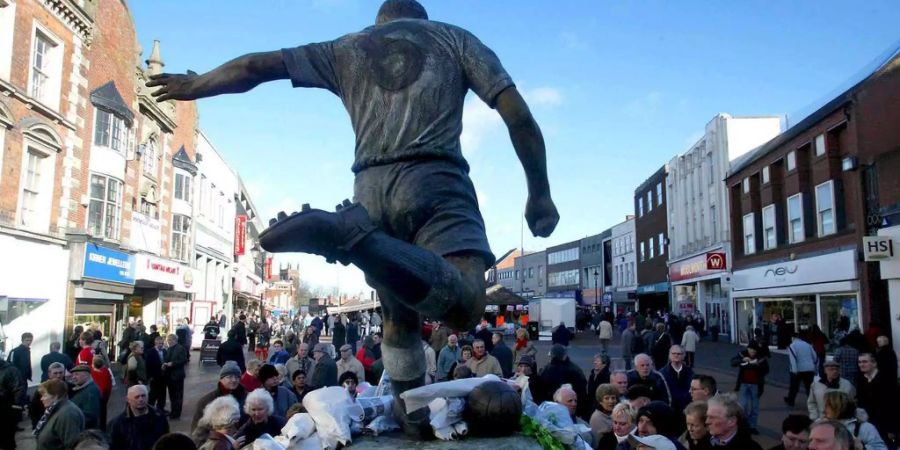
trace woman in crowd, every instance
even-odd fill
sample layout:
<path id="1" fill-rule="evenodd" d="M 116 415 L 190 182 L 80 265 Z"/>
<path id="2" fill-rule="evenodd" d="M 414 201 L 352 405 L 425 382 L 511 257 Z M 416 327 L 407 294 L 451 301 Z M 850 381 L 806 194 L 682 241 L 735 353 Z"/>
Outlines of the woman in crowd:
<path id="1" fill-rule="evenodd" d="M 611 417 L 612 419 L 612 433 L 606 433 L 597 444 L 596 450 L 616 450 L 621 444 L 627 447 L 627 441 L 628 437 L 636 427 L 636 420 L 637 410 L 633 408 L 626 401 L 618 404 L 613 408 Z"/>
<path id="2" fill-rule="evenodd" d="M 92 368 L 91 373 L 92 379 L 100 391 L 101 395 L 101 399 L 99 422 L 104 429 L 107 422 L 107 418 L 108 404 L 111 397 L 113 386 L 113 376 L 109 368 L 105 359 L 99 355 L 95 355 L 92 362 Z"/>
<path id="3" fill-rule="evenodd" d="M 307 374 L 304 370 L 298 369 L 293 372 L 292 377 L 292 391 L 297 398 L 297 401 L 302 403 L 303 399 L 311 390 L 306 383 Z"/>
<path id="4" fill-rule="evenodd" d="M 236 433 L 237 438 L 244 437 L 244 445 L 251 445 L 257 438 L 263 434 L 268 434 L 273 437 L 281 434 L 281 429 L 286 425 L 286 420 L 282 417 L 274 415 L 274 405 L 272 397 L 266 390 L 260 388 L 247 395 L 244 407 L 244 411 L 247 416 L 243 424 Z"/>
<path id="5" fill-rule="evenodd" d="M 195 430 L 194 443 L 199 443 L 198 450 L 235 450 L 243 446 L 243 438 L 235 439 L 241 414 L 237 400 L 230 396 L 224 396 L 215 399 L 204 408 L 202 417 Z"/>
<path id="6" fill-rule="evenodd" d="M 867 416 L 863 410 L 857 410 L 856 403 L 847 393 L 841 391 L 833 390 L 825 393 L 824 398 L 824 418 L 840 421 L 867 450 L 887 450 L 888 448 L 884 442 L 875 426 L 867 422 Z"/>
<path id="7" fill-rule="evenodd" d="M 375 386 L 379 382 L 374 377 L 372 366 L 376 359 L 375 354 L 373 349 L 375 344 L 374 339 L 369 334 L 363 338 L 362 345 L 355 355 L 357 360 L 363 365 L 366 381 Z"/>
<path id="8" fill-rule="evenodd" d="M 712 448 L 708 429 L 706 425 L 707 405 L 705 401 L 691 402 L 685 409 L 686 430 L 678 440 L 688 450 L 709 450 Z"/>
<path id="9" fill-rule="evenodd" d="M 73 448 L 84 428 L 84 416 L 77 406 L 68 400 L 68 387 L 64 381 L 53 379 L 43 383 L 38 387 L 41 397 L 41 402 L 45 409 L 44 413 L 38 421 L 33 433 L 36 438 L 36 448 L 43 450 L 61 450 Z"/>
<path id="10" fill-rule="evenodd" d="M 610 382 L 609 360 L 609 356 L 605 354 L 599 353 L 594 355 L 593 360 L 593 366 L 589 374 L 587 386 L 587 398 L 590 399 L 589 411 L 593 411 L 597 406 L 597 402 L 596 393 L 599 386 Z M 608 412 L 606 413 L 611 413 L 611 406 Z"/>
<path id="11" fill-rule="evenodd" d="M 73 332 L 67 340 L 65 352 L 70 358 L 73 362 L 77 359 L 82 347 L 80 342 L 81 336 L 84 330 L 82 326 L 79 325 L 74 327 Z"/>
<path id="12" fill-rule="evenodd" d="M 241 370 L 235 361 L 226 361 L 220 370 L 219 375 L 219 379 L 216 388 L 198 399 L 196 405 L 196 410 L 191 423 L 191 429 L 196 428 L 201 419 L 205 407 L 217 398 L 225 396 L 231 396 L 238 402 L 239 407 L 245 404 L 247 392 L 241 382 Z"/>
<path id="13" fill-rule="evenodd" d="M 536 359 L 537 350 L 533 343 L 529 340 L 527 328 L 520 328 L 515 331 L 516 343 L 514 350 L 514 362 L 518 362 L 522 356 L 526 355 Z"/>
<path id="14" fill-rule="evenodd" d="M 274 404 L 274 414 L 285 418 L 288 409 L 297 401 L 296 396 L 288 389 L 281 385 L 277 369 L 273 365 L 265 364 L 259 368 L 257 376 L 263 387 L 272 397 Z"/>
<path id="15" fill-rule="evenodd" d="M 144 342 L 136 339 L 129 344 L 130 353 L 127 360 L 125 379 L 127 388 L 138 384 L 147 385 L 148 381 L 147 371 L 144 356 Z"/>
<path id="16" fill-rule="evenodd" d="M 601 441 L 605 435 L 611 433 L 613 424 L 612 415 L 613 410 L 618 401 L 619 394 L 617 388 L 611 384 L 606 383 L 598 386 L 594 391 L 595 402 L 596 408 L 590 418 L 589 424 L 593 435 L 593 442 L 597 443 Z"/>

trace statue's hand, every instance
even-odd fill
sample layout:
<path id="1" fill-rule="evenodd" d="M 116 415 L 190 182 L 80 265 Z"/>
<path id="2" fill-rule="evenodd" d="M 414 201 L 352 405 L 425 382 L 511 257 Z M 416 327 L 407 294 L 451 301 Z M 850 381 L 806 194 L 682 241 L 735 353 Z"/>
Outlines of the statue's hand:
<path id="1" fill-rule="evenodd" d="M 551 196 L 549 194 L 537 197 L 529 196 L 526 204 L 525 217 L 534 236 L 543 237 L 548 237 L 554 230 L 559 220 L 559 215 Z"/>
<path id="2" fill-rule="evenodd" d="M 175 74 L 163 73 L 150 76 L 150 80 L 146 84 L 147 87 L 153 87 L 160 86 L 162 87 L 151 94 L 159 102 L 170 100 L 179 100 L 184 101 L 197 99 L 200 96 L 195 93 L 195 81 L 199 77 L 197 73 L 188 70 L 186 74 Z"/>

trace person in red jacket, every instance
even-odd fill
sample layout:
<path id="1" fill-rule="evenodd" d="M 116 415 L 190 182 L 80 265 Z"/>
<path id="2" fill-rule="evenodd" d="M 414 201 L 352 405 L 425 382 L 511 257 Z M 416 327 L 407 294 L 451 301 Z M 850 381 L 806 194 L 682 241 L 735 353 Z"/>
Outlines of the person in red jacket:
<path id="1" fill-rule="evenodd" d="M 99 389 L 101 394 L 100 416 L 98 422 L 103 430 L 107 422 L 107 409 L 113 386 L 113 382 L 112 375 L 103 357 L 99 355 L 94 355 L 92 361 L 92 368 L 91 373 L 92 379 Z"/>
<path id="2" fill-rule="evenodd" d="M 363 343 L 356 354 L 356 359 L 362 363 L 364 369 L 366 380 L 359 380 L 360 382 L 367 381 L 371 384 L 377 384 L 378 380 L 374 380 L 374 374 L 372 370 L 372 366 L 376 360 L 375 354 L 373 349 L 375 344 L 374 340 L 371 336 L 367 336 L 363 339 Z"/>
<path id="3" fill-rule="evenodd" d="M 74 365 L 85 365 L 92 366 L 94 355 L 93 345 L 94 339 L 94 333 L 91 331 L 86 331 L 81 334 L 80 342 L 82 348 L 78 355 Z"/>
<path id="4" fill-rule="evenodd" d="M 246 370 L 242 375 L 240 379 L 240 384 L 245 388 L 246 392 L 251 392 L 263 385 L 257 377 L 258 372 L 262 362 L 257 359 L 252 359 L 246 362 Z"/>

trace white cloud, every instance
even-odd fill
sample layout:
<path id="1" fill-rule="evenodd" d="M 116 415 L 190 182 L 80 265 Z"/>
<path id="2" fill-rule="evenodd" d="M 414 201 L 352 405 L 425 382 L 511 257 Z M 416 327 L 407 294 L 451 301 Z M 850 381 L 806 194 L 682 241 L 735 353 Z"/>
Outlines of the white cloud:
<path id="1" fill-rule="evenodd" d="M 646 118 L 656 113 L 661 107 L 663 99 L 663 93 L 656 91 L 652 91 L 632 101 L 625 105 L 624 112 L 631 117 L 642 118 Z"/>
<path id="2" fill-rule="evenodd" d="M 528 102 L 530 104 L 538 106 L 548 106 L 553 107 L 561 105 L 564 99 L 562 93 L 559 89 L 551 87 L 540 87 L 535 89 L 524 92 L 523 95 Z"/>
<path id="3" fill-rule="evenodd" d="M 469 96 L 464 104 L 463 119 L 463 128 L 460 140 L 464 155 L 468 158 L 479 149 L 482 141 L 489 135 L 502 127 L 502 121 L 498 113 L 490 108 L 476 96 Z"/>

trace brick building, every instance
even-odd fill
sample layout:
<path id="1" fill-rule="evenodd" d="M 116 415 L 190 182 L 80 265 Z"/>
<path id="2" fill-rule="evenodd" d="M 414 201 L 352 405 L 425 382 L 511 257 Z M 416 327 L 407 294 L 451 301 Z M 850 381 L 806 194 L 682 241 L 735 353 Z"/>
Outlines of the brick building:
<path id="1" fill-rule="evenodd" d="M 636 260 L 638 285 L 636 293 L 640 310 L 653 309 L 670 309 L 668 273 L 666 251 L 668 224 L 666 208 L 666 175 L 669 170 L 665 164 L 634 190 L 635 214 L 635 236 L 638 251 Z"/>
<path id="2" fill-rule="evenodd" d="M 853 328 L 863 329 L 873 322 L 883 329 L 891 327 L 886 283 L 880 280 L 877 265 L 862 260 L 861 240 L 896 219 L 900 197 L 897 173 L 900 168 L 900 132 L 895 125 L 900 118 L 897 106 L 900 97 L 900 59 L 895 52 L 865 79 L 839 95 L 782 134 L 751 153 L 734 165 L 726 180 L 729 191 L 734 266 L 733 283 L 738 341 L 745 342 L 757 328 L 775 344 L 776 322 L 782 318 L 788 329 L 803 332 L 818 327 L 829 337 L 829 349 L 836 345 L 839 337 Z"/>

